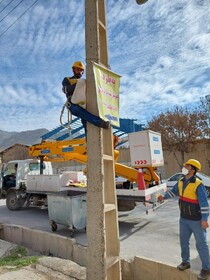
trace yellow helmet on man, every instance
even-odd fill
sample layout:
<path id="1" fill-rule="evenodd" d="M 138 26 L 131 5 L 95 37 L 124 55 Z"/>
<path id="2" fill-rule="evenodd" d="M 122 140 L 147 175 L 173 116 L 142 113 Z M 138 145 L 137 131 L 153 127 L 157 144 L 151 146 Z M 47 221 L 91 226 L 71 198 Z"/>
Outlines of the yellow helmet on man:
<path id="1" fill-rule="evenodd" d="M 188 161 L 184 163 L 184 165 L 188 164 L 193 166 L 196 167 L 196 168 L 199 172 L 201 169 L 201 163 L 198 161 L 194 159 L 189 159 Z"/>
<path id="2" fill-rule="evenodd" d="M 84 72 L 85 68 L 84 65 L 81 61 L 77 61 L 73 63 L 72 68 L 78 68 L 83 70 Z"/>

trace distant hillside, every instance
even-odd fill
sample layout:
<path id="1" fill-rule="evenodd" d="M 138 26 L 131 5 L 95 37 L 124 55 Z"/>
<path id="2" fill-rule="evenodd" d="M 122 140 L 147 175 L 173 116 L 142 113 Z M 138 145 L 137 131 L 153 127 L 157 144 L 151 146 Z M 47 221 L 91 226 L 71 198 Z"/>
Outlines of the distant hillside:
<path id="1" fill-rule="evenodd" d="M 38 143 L 40 143 L 41 138 L 40 137 L 44 134 L 48 132 L 48 130 L 46 129 L 37 129 L 35 130 L 31 130 L 19 132 L 9 132 L 1 130 L 0 131 L 0 151 L 11 146 L 15 144 L 19 144 L 32 145 Z"/>

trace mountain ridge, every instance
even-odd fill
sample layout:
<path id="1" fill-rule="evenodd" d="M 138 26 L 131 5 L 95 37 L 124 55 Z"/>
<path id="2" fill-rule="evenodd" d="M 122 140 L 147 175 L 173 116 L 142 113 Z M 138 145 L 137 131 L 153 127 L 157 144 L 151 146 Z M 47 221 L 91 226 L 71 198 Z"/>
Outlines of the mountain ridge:
<path id="1" fill-rule="evenodd" d="M 50 131 L 44 128 L 40 128 L 42 129 L 28 130 L 20 132 L 10 132 L 2 130 L 0 130 L 0 151 L 1 151 L 15 144 L 32 145 L 40 142 L 41 140 L 41 136 L 46 133 Z"/>

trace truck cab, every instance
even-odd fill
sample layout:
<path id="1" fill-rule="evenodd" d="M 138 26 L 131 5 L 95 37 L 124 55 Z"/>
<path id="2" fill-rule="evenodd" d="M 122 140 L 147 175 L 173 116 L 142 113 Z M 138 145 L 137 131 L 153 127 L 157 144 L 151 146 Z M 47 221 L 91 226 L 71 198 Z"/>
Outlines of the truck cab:
<path id="1" fill-rule="evenodd" d="M 38 159 L 27 159 L 23 160 L 17 160 L 9 161 L 5 166 L 4 164 L 1 171 L 0 182 L 0 199 L 7 199 L 8 196 L 12 197 L 16 195 L 18 191 L 22 193 L 24 193 L 27 180 L 27 175 L 31 174 L 32 175 L 36 175 L 40 174 L 40 170 L 42 169 L 43 174 L 53 174 L 53 171 L 52 166 L 50 162 L 45 162 L 42 164 L 42 168 L 41 169 L 40 162 Z"/>

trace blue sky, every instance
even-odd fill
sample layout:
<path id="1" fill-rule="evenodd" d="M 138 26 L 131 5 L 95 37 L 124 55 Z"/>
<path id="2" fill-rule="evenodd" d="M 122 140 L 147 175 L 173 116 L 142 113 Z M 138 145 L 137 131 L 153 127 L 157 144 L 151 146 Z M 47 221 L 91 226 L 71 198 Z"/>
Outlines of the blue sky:
<path id="1" fill-rule="evenodd" d="M 135 0 L 106 0 L 109 59 L 109 63 L 113 71 L 121 75 L 120 98 L 120 118 L 134 118 L 145 124 L 152 116 L 171 108 L 175 105 L 194 106 L 199 102 L 200 98 L 210 94 L 210 0 L 149 0 L 146 4 L 138 6 Z M 80 60 L 85 63 L 85 39 L 84 0 L 21 0 L 0 0 L 0 129 L 8 131 L 21 131 L 42 128 L 52 129 L 59 125 L 60 112 L 65 101 L 65 97 L 61 89 L 61 83 L 64 77 L 72 75 L 71 66 L 74 61 Z"/>

